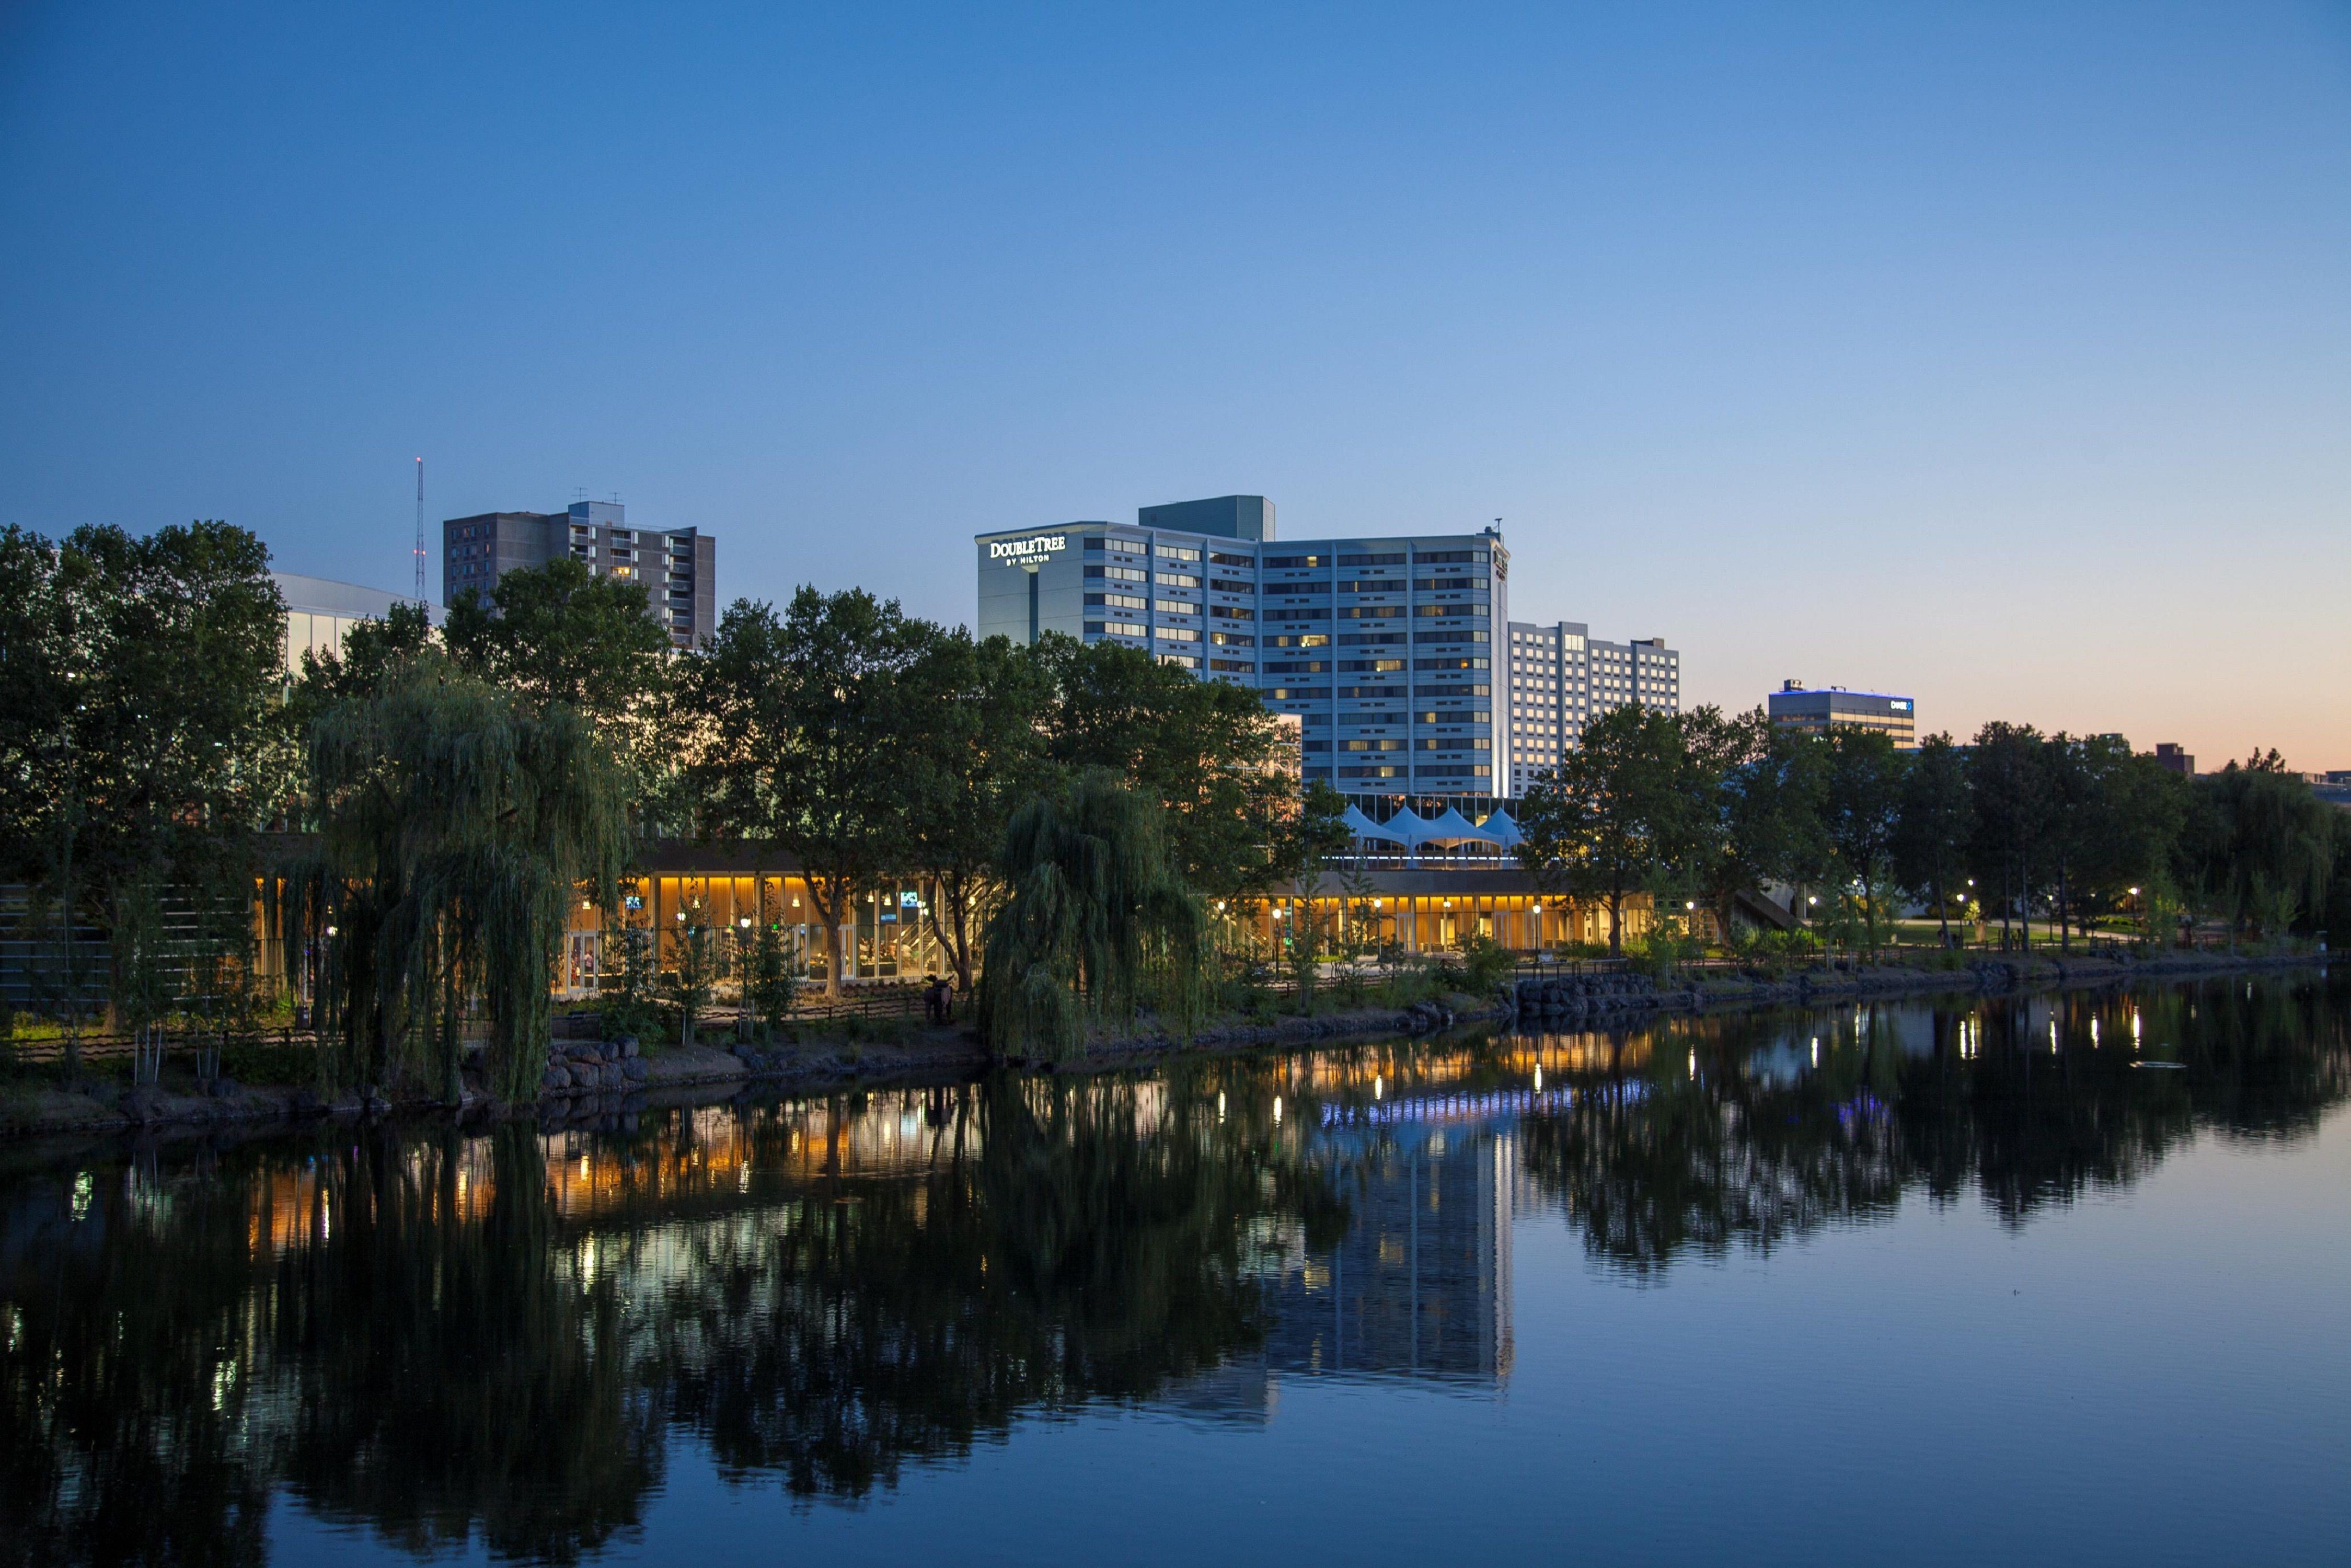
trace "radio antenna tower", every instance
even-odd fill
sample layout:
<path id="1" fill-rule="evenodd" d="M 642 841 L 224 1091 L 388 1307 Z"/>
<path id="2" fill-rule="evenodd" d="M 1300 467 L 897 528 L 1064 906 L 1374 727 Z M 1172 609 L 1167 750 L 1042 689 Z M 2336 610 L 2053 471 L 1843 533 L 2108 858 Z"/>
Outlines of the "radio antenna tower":
<path id="1" fill-rule="evenodd" d="M 413 580 L 414 596 L 420 603 L 427 601 L 427 577 L 423 505 L 423 461 L 420 455 L 415 461 L 416 498 L 415 530 L 413 550 Z"/>

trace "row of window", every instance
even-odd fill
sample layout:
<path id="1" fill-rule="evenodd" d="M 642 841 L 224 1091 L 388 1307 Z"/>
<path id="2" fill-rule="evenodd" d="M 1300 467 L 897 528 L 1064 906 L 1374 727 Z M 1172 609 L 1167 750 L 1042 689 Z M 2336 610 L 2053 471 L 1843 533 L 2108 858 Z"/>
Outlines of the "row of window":
<path id="1" fill-rule="evenodd" d="M 1272 570 L 1322 570 L 1334 565 L 1344 568 L 1403 566 L 1408 562 L 1405 551 L 1388 552 L 1249 556 L 1211 550 L 1207 559 L 1214 564 Z M 1410 555 L 1412 563 L 1423 565 L 1486 565 L 1491 562 L 1491 551 L 1485 549 L 1416 550 Z M 1084 552 L 1142 555 L 1146 548 L 1144 540 L 1092 535 L 1083 538 Z M 1164 559 L 1196 561 L 1201 559 L 1199 549 L 1155 540 L 1150 547 L 1153 553 Z"/>
<path id="2" fill-rule="evenodd" d="M 1420 763 L 1408 769 L 1413 776 L 1422 779 L 1476 779 L 1491 777 L 1490 766 L 1484 764 L 1434 765 Z M 1344 779 L 1401 779 L 1406 777 L 1407 769 L 1403 764 L 1342 766 L 1337 768 L 1338 777 Z"/>
<path id="3" fill-rule="evenodd" d="M 1486 580 L 1468 578 L 1409 580 L 1410 589 L 1421 592 L 1465 592 L 1478 595 L 1479 603 L 1485 601 Z M 1081 570 L 1087 579 L 1148 582 L 1154 574 L 1143 567 L 1119 564 L 1086 565 Z M 1380 594 L 1405 590 L 1407 579 L 1341 581 L 1335 585 L 1338 592 Z M 1296 598 L 1330 597 L 1334 585 L 1311 582 L 1281 583 L 1266 583 L 1263 588 Z M 1162 570 L 1156 574 L 1159 586 L 1197 589 L 1202 583 L 1197 575 Z M 1218 592 L 1253 596 L 1259 592 L 1259 585 L 1212 578 L 1207 586 Z"/>
<path id="4" fill-rule="evenodd" d="M 1250 556 L 1212 551 L 1207 554 L 1208 564 L 1253 570 L 1258 567 L 1257 559 Z M 1155 551 L 1161 558 L 1197 563 L 1202 556 L 1196 549 L 1159 544 Z M 1116 547 L 1107 553 L 1140 559 L 1145 549 L 1141 540 L 1122 540 L 1109 541 Z M 1100 536 L 1090 536 L 1083 540 L 1083 550 L 1089 554 L 1105 554 L 1106 541 Z"/>
<path id="5" fill-rule="evenodd" d="M 1426 725 L 1459 723 L 1484 724 L 1490 722 L 1490 711 L 1486 709 L 1467 709 L 1458 712 L 1426 711 L 1404 713 L 1392 713 L 1370 711 L 1344 712 L 1339 715 L 1339 723 L 1347 727 L 1384 726 L 1390 724 L 1412 722 Z M 1327 719 L 1327 716 L 1315 716 Z"/>
<path id="6" fill-rule="evenodd" d="M 1490 740 L 1482 737 L 1422 737 L 1411 740 L 1392 737 L 1352 738 L 1337 742 L 1337 749 L 1348 753 L 1384 753 L 1411 750 L 1450 751 L 1483 751 L 1491 749 Z M 1331 750 L 1333 744 L 1329 738 L 1308 738 L 1301 743 L 1303 749 L 1310 751 Z"/>
<path id="7" fill-rule="evenodd" d="M 1335 667 L 1343 673 L 1371 673 L 1403 672 L 1408 665 L 1415 671 L 1425 673 L 1455 670 L 1485 669 L 1488 660 L 1448 656 L 1434 658 L 1417 658 L 1408 661 L 1401 657 L 1331 660 L 1327 659 L 1270 661 L 1263 666 L 1269 674 L 1325 673 Z"/>

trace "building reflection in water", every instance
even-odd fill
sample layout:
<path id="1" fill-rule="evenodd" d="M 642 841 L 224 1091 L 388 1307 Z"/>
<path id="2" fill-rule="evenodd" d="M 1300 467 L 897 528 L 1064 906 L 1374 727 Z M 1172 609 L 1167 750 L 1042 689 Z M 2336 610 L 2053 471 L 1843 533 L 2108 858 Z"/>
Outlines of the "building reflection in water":
<path id="1" fill-rule="evenodd" d="M 1204 1412 L 1272 1407 L 1266 1378 L 1291 1375 L 1414 1377 L 1489 1387 L 1507 1378 L 1512 1355 L 1510 1251 L 1513 1218 L 1528 1190 L 1512 1129 L 1523 1111 L 1567 1103 L 1567 1093 L 1447 1092 L 1491 1059 L 1463 1052 L 1424 1053 L 1405 1066 L 1358 1074 L 1327 1061 L 1301 1058 L 1277 1093 L 1217 1074 L 1190 1086 L 1160 1080 L 1102 1081 L 1079 1092 L 1117 1098 L 1137 1140 L 1189 1135 L 1214 1156 L 1260 1139 L 1279 1148 L 1294 1179 L 1319 1184 L 1349 1218 L 1337 1239 L 1314 1245 L 1300 1215 L 1273 1210 L 1254 1216 L 1238 1238 L 1239 1281 L 1255 1290 L 1262 1341 L 1169 1393 L 1168 1404 Z M 549 1203 L 580 1235 L 574 1252 L 586 1274 L 607 1276 L 626 1301 L 648 1304 L 674 1292 L 710 1258 L 717 1229 L 770 1212 L 781 1194 L 830 1183 L 908 1183 L 908 1212 L 921 1224 L 934 1176 L 982 1160 L 987 1122 L 968 1089 L 890 1091 L 832 1100 L 784 1103 L 748 1116 L 731 1105 L 685 1111 L 626 1146 L 596 1134 L 557 1134 L 545 1138 Z M 1324 1098 L 1301 1125 L 1300 1088 L 1344 1092 L 1377 1082 L 1370 1099 Z M 1179 1129 L 1166 1113 L 1171 1095 L 1192 1097 L 1206 1114 Z M 1385 1085 L 1401 1080 L 1409 1092 L 1390 1096 Z M 1041 1080 L 1030 1098 L 1054 1092 Z"/>
<path id="2" fill-rule="evenodd" d="M 317 1126 L 299 1135 L 24 1156 L 0 1189 L 0 1391 L 9 1416 L 0 1509 L 36 1560 L 234 1558 L 277 1496 L 427 1554 L 478 1540 L 508 1555 L 574 1558 L 632 1530 L 678 1441 L 700 1442 L 731 1479 L 774 1478 L 797 1496 L 853 1500 L 896 1485 L 905 1466 L 954 1461 L 1029 1416 L 1139 1404 L 1222 1420 L 1267 1420 L 1285 1383 L 1372 1379 L 1478 1396 L 1503 1388 L 1513 1366 L 1514 1230 L 1563 1224 L 1597 1269 L 1638 1280 L 1698 1258 L 1887 1216 L 1913 1191 L 1940 1204 L 1971 1192 L 2004 1224 L 2137 1179 L 2200 1128 L 2247 1139 L 2304 1139 L 2351 1086 L 2343 1009 L 2321 988 L 2283 983 L 1672 1021 L 1637 1032 L 1352 1047 L 1292 1057 L 1173 1061 L 1155 1075 L 994 1077 L 981 1083 L 656 1112 L 605 1133 Z"/>

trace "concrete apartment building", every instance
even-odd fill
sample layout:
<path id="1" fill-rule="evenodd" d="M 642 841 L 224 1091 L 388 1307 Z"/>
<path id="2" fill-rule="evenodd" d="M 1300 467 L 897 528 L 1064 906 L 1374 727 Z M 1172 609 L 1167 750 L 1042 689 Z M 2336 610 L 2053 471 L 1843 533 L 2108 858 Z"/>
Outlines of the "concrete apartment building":
<path id="1" fill-rule="evenodd" d="M 1517 796 L 1535 767 L 1552 765 L 1591 711 L 1627 700 L 1678 710 L 1678 654 L 1662 643 L 1594 642 L 1582 622 L 1540 627 L 1508 621 L 1509 553 L 1499 529 L 1279 541 L 1274 504 L 1260 496 L 1234 496 L 1140 508 L 1134 527 L 1098 520 L 977 536 L 977 634 L 1029 642 L 1047 632 L 1132 646 L 1202 675 L 1253 686 L 1270 708 L 1299 722 L 1304 778 L 1362 797 L 1499 800 Z"/>
<path id="2" fill-rule="evenodd" d="M 1517 622 L 1509 624 L 1508 756 L 1510 794 L 1515 799 L 1576 746 L 1590 717 L 1631 703 L 1667 714 L 1679 712 L 1679 654 L 1658 637 L 1619 643 L 1591 638 L 1587 623 L 1561 622 L 1544 625 Z"/>
<path id="3" fill-rule="evenodd" d="M 1767 698 L 1767 711 L 1772 722 L 1810 734 L 1825 735 L 1833 727 L 1858 727 L 1889 735 L 1896 749 L 1914 750 L 1917 745 L 1915 704 L 1910 697 L 1834 687 L 1811 688 L 1792 679 Z"/>
<path id="4" fill-rule="evenodd" d="M 696 528 L 631 528 L 621 502 L 574 502 L 565 513 L 499 512 L 444 521 L 444 602 L 452 602 L 466 590 L 486 594 L 506 571 L 538 567 L 563 558 L 580 560 L 598 576 L 642 584 L 647 591 L 648 610 L 681 648 L 702 646 L 713 635 L 716 622 L 715 538 Z"/>

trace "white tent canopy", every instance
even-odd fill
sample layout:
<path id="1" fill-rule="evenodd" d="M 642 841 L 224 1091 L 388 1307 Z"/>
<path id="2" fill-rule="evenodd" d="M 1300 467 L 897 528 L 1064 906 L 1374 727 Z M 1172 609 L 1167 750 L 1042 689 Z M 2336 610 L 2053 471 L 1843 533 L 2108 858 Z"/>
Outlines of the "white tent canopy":
<path id="1" fill-rule="evenodd" d="M 1486 840 L 1492 842 L 1490 837 L 1463 816 L 1457 806 L 1449 806 L 1441 815 L 1428 823 L 1428 837 L 1432 839 L 1457 841 L 1466 840 Z"/>
<path id="2" fill-rule="evenodd" d="M 1358 839 L 1393 842 L 1416 850 L 1426 844 L 1471 842 L 1492 844 L 1506 850 L 1523 841 L 1523 833 L 1505 810 L 1497 809 L 1483 824 L 1473 823 L 1454 805 L 1434 819 L 1424 819 L 1406 807 L 1384 823 L 1375 822 L 1352 804 L 1343 813 L 1342 821 Z"/>
<path id="3" fill-rule="evenodd" d="M 1506 808 L 1498 808 L 1480 826 L 1482 831 L 1505 848 L 1511 848 L 1524 841 L 1525 835 Z"/>
<path id="4" fill-rule="evenodd" d="M 1407 807 L 1395 813 L 1384 827 L 1384 836 L 1399 841 L 1416 849 L 1428 839 L 1427 823 Z"/>

